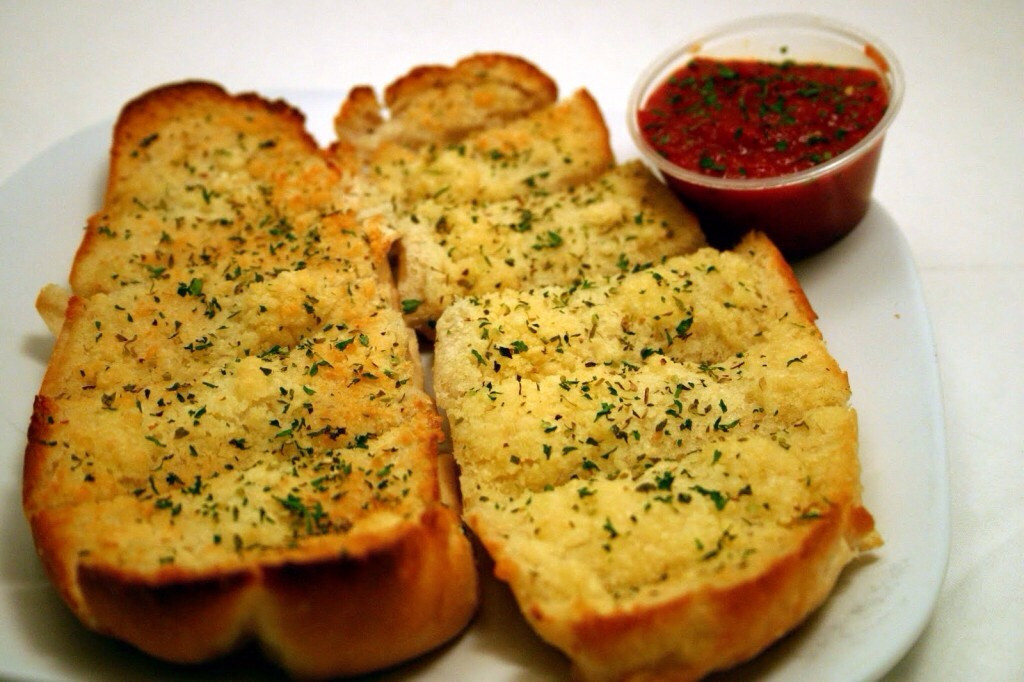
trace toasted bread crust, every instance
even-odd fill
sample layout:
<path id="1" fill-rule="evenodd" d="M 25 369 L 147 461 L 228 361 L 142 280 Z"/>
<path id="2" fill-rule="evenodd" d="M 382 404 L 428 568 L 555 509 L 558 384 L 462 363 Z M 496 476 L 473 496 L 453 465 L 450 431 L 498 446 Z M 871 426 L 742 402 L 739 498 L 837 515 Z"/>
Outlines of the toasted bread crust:
<path id="1" fill-rule="evenodd" d="M 254 639 L 292 674 L 308 678 L 358 673 L 392 665 L 443 644 L 462 630 L 476 608 L 477 581 L 470 543 L 438 475 L 439 417 L 423 386 L 416 339 L 403 323 L 386 258 L 394 235 L 376 222 L 356 220 L 352 183 L 309 136 L 297 109 L 253 95 L 232 95 L 210 83 L 185 82 L 158 88 L 127 104 L 115 128 L 104 208 L 91 219 L 75 260 L 62 323 L 55 310 L 65 298 L 50 289 L 38 304 L 60 331 L 33 412 L 24 466 L 23 503 L 43 565 L 62 597 L 85 625 L 173 662 L 201 662 Z"/>
<path id="2" fill-rule="evenodd" d="M 383 106 L 370 86 L 358 86 L 352 90 L 335 117 L 336 149 L 343 149 L 342 157 L 367 155 L 383 144 L 393 144 L 414 150 L 427 145 L 446 145 L 476 131 L 512 120 L 549 105 L 557 99 L 557 87 L 553 80 L 534 65 L 517 56 L 495 53 L 480 53 L 460 60 L 452 66 L 432 65 L 416 67 L 384 88 Z"/>
<path id="3" fill-rule="evenodd" d="M 267 653 L 297 678 L 319 678 L 363 673 L 383 668 L 433 648 L 464 627 L 464 614 L 475 609 L 475 593 L 447 588 L 451 584 L 475 584 L 475 572 L 467 543 L 462 541 L 459 519 L 449 510 L 437 508 L 409 528 L 368 548 L 365 555 L 303 559 L 252 567 L 237 573 L 209 577 L 175 574 L 153 577 L 102 567 L 81 566 L 78 578 L 85 599 L 99 631 L 126 640 L 155 657 L 186 663 L 202 662 L 230 651 L 247 638 L 257 637 Z"/>
<path id="4" fill-rule="evenodd" d="M 77 578 L 97 631 L 130 642 L 141 650 L 160 658 L 181 663 L 197 663 L 228 653 L 242 639 L 255 594 L 257 577 L 244 572 L 191 579 L 185 576 L 165 577 L 160 584 L 149 584 L 108 567 L 81 566 Z M 175 623 L 173 628 L 161 627 L 159 623 Z"/>
<path id="5" fill-rule="evenodd" d="M 370 185 L 364 203 L 367 209 L 408 211 L 421 201 L 442 197 L 451 202 L 491 201 L 511 198 L 522 192 L 524 187 L 536 192 L 553 191 L 592 180 L 614 164 L 608 129 L 597 103 L 587 90 L 581 89 L 556 103 L 507 122 L 482 128 L 452 144 L 418 147 L 391 140 L 367 139 L 366 162 L 363 169 Z M 334 146 L 334 152 L 344 161 L 348 154 L 343 147 Z"/>
<path id="6" fill-rule="evenodd" d="M 537 106 L 545 106 L 556 101 L 558 90 L 556 82 L 531 62 L 517 55 L 498 53 L 478 53 L 458 60 L 453 66 L 431 65 L 414 67 L 410 72 L 386 87 L 384 100 L 389 108 L 399 108 L 416 94 L 441 88 L 460 81 L 473 84 L 502 83 L 521 91 L 525 100 L 536 101 Z M 488 106 L 494 102 L 483 101 L 478 103 L 482 106 Z M 519 116 L 524 112 L 520 108 L 513 116 Z"/>
<path id="7" fill-rule="evenodd" d="M 160 138 L 154 127 L 180 116 L 188 116 L 198 108 L 205 107 L 221 113 L 223 125 L 237 125 L 241 129 L 255 130 L 264 125 L 288 141 L 297 154 L 320 155 L 315 139 L 305 130 L 303 113 L 281 100 L 269 101 L 253 93 L 230 95 L 218 84 L 205 81 L 188 81 L 158 87 L 139 95 L 124 106 L 114 128 L 104 202 L 105 206 L 126 200 L 121 189 L 145 160 L 138 154 Z M 103 243 L 101 227 L 106 217 L 102 211 L 89 218 L 89 227 L 84 235 L 72 264 L 70 279 L 74 293 L 83 294 L 93 293 L 93 287 L 109 285 L 105 272 L 100 274 L 93 270 L 82 271 L 83 265 L 89 262 L 98 243 Z M 243 111 L 260 115 L 259 120 L 245 122 Z M 230 102 L 237 102 L 239 109 L 230 108 Z"/>
<path id="8" fill-rule="evenodd" d="M 573 625 L 574 651 L 570 653 L 577 676 L 589 680 L 697 680 L 714 671 L 725 670 L 753 658 L 801 622 L 825 601 L 843 568 L 860 553 L 843 535 L 850 522 L 834 512 L 819 522 L 803 540 L 798 550 L 782 557 L 757 576 L 738 584 L 685 595 L 652 607 L 622 613 L 585 615 Z M 643 660 L 640 669 L 635 662 Z"/>

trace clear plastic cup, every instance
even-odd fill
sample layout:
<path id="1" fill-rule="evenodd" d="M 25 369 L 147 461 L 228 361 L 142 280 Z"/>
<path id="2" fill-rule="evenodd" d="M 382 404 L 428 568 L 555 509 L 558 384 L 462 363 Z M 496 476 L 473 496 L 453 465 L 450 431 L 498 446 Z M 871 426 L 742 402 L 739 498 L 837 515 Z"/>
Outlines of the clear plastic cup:
<path id="1" fill-rule="evenodd" d="M 711 243 L 726 248 L 749 230 L 757 229 L 769 235 L 787 258 L 796 259 L 818 252 L 844 237 L 861 221 L 869 207 L 884 136 L 900 108 L 904 85 L 901 68 L 890 49 L 864 32 L 827 19 L 804 15 L 775 15 L 752 18 L 724 25 L 694 37 L 664 53 L 640 76 L 629 98 L 627 126 L 643 158 L 660 172 L 665 181 L 698 216 Z M 870 69 L 878 73 L 888 92 L 888 105 L 883 117 L 869 133 L 852 147 L 829 160 L 802 171 L 766 178 L 718 178 L 683 168 L 664 158 L 648 143 L 638 125 L 637 114 L 650 96 L 668 77 L 696 57 L 716 59 L 745 59 L 775 62 L 821 63 Z"/>

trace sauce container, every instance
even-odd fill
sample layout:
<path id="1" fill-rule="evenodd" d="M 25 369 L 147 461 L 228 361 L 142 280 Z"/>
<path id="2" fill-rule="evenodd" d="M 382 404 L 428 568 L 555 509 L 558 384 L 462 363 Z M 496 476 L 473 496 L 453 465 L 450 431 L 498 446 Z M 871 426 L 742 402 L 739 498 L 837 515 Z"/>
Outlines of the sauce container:
<path id="1" fill-rule="evenodd" d="M 644 160 L 656 168 L 670 188 L 697 214 L 710 243 L 726 249 L 748 230 L 756 229 L 765 232 L 791 261 L 817 253 L 844 237 L 861 221 L 868 209 L 885 134 L 901 106 L 904 85 L 901 67 L 888 47 L 857 29 L 822 18 L 803 15 L 774 15 L 748 19 L 724 25 L 691 39 L 663 54 L 640 76 L 629 98 L 627 127 Z M 869 69 L 878 74 L 888 93 L 888 105 L 881 119 L 868 134 L 847 150 L 806 170 L 765 178 L 737 178 L 717 177 L 677 166 L 658 153 L 641 132 L 637 115 L 651 96 L 669 77 L 696 57 L 720 60 L 744 59 L 772 62 L 820 63 Z"/>

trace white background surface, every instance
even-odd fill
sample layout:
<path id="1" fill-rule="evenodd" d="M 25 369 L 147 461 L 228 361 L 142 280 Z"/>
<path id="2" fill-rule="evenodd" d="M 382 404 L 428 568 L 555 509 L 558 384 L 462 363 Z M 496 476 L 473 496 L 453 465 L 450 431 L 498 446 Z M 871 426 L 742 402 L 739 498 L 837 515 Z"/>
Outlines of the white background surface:
<path id="1" fill-rule="evenodd" d="M 112 119 L 126 100 L 159 83 L 193 77 L 217 80 L 230 89 L 346 90 L 359 82 L 381 87 L 416 63 L 449 63 L 474 51 L 508 51 L 530 58 L 555 78 L 565 93 L 586 85 L 608 115 L 621 111 L 635 76 L 655 56 L 681 38 L 723 20 L 771 11 L 809 10 L 860 26 L 891 45 L 903 64 L 908 86 L 903 108 L 887 138 L 874 197 L 904 233 L 918 266 L 936 343 L 943 393 L 952 503 L 952 542 L 947 574 L 935 614 L 918 643 L 888 676 L 892 679 L 1024 680 L 1024 335 L 1024 172 L 1024 78 L 1024 2 L 743 2 L 541 2 L 492 4 L 448 2 L 224 3 L 108 3 L 0 2 L 0 183 L 53 144 L 91 124 Z M 2 439 L 22 437 L 31 405 L 21 413 L 3 415 Z M 17 251 L 7 241 L 0 245 L 0 272 L 20 268 Z M 41 225 L 37 238 L 45 240 L 54 226 Z M 895 413 L 909 407 L 893 403 Z"/>

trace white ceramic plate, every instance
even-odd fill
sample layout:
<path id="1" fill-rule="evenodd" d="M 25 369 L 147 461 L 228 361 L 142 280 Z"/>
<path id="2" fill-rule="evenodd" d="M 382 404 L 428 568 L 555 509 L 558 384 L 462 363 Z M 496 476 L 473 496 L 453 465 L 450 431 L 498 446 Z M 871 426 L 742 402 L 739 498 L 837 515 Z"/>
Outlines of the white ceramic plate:
<path id="1" fill-rule="evenodd" d="M 944 573 L 949 543 L 948 478 L 936 357 L 919 282 L 906 242 L 885 209 L 876 203 L 858 229 L 837 246 L 797 266 L 797 273 L 817 313 L 830 349 L 850 375 L 854 404 L 860 415 L 864 497 L 887 544 L 845 571 L 829 601 L 800 628 L 750 664 L 730 673 L 729 678 L 867 680 L 884 674 L 912 645 L 929 619 Z M 89 633 L 70 615 L 43 575 L 19 504 L 22 455 L 33 396 L 39 385 L 53 341 L 32 308 L 36 293 L 46 282 L 64 283 L 87 216 L 98 208 L 105 180 L 110 124 L 91 127 L 49 149 L 0 186 L 0 415 L 0 677 L 32 679 L 263 679 L 281 676 L 250 650 L 206 666 L 184 668 L 155 661 L 124 645 Z M 467 632 L 442 650 L 374 679 L 489 680 L 566 679 L 569 667 L 563 657 L 531 634 L 505 587 L 488 578 L 484 582 L 483 607 Z M 323 142 L 329 141 L 330 122 L 342 94 L 277 92 L 304 110 L 311 130 Z M 607 116 L 619 159 L 634 157 L 619 119 Z"/>

